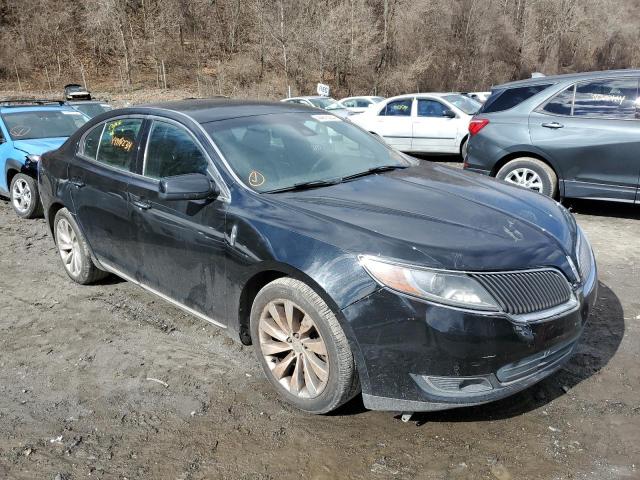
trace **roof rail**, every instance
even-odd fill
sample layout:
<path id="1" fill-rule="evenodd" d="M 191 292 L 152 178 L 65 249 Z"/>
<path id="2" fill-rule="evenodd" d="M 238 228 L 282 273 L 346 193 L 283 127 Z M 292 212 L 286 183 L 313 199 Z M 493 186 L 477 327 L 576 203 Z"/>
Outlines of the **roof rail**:
<path id="1" fill-rule="evenodd" d="M 0 99 L 0 107 L 17 107 L 33 105 L 49 105 L 53 104 L 58 105 L 64 105 L 64 100 L 38 99 Z"/>

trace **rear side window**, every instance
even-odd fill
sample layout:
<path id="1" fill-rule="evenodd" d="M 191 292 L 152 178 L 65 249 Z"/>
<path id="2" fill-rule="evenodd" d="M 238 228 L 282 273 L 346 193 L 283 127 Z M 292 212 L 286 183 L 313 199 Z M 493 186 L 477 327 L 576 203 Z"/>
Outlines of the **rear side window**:
<path id="1" fill-rule="evenodd" d="M 190 134 L 184 129 L 175 125 L 159 121 L 155 121 L 150 132 L 144 167 L 144 175 L 156 179 L 172 176 L 194 173 L 206 174 L 208 163 L 207 158 Z"/>
<path id="2" fill-rule="evenodd" d="M 98 148 L 96 161 L 127 171 L 131 171 L 131 161 L 139 138 L 139 134 L 142 124 L 142 119 L 121 119 L 112 121 L 106 123 L 101 138 Z"/>
<path id="3" fill-rule="evenodd" d="M 404 100 L 398 100 L 390 102 L 384 107 L 380 113 L 381 116 L 410 116 L 411 114 L 412 99 L 406 99 Z"/>
<path id="4" fill-rule="evenodd" d="M 640 118 L 638 114 L 638 78 L 620 78 L 616 79 L 597 80 L 576 84 L 575 101 L 573 115 L 580 116 L 623 119 L 635 119 Z"/>
<path id="5" fill-rule="evenodd" d="M 104 124 L 100 124 L 92 129 L 84 138 L 84 143 L 82 151 L 83 155 L 94 160 L 96 159 L 97 152 L 100 141 L 104 128 Z"/>
<path id="6" fill-rule="evenodd" d="M 490 113 L 504 111 L 512 108 L 548 88 L 552 84 L 543 84 L 541 85 L 534 85 L 522 87 L 509 88 L 495 91 L 494 92 L 485 103 L 479 113 Z"/>
<path id="7" fill-rule="evenodd" d="M 545 112 L 558 115 L 572 115 L 572 110 L 575 86 L 573 84 L 572 86 L 562 91 L 553 97 L 542 109 Z"/>

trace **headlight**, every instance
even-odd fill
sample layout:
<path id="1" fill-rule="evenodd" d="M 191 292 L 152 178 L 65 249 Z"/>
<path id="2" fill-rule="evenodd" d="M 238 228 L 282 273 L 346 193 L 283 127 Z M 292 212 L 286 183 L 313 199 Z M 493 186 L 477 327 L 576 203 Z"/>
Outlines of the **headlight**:
<path id="1" fill-rule="evenodd" d="M 36 155 L 30 154 L 26 156 L 27 160 L 28 160 L 35 163 L 39 162 L 41 159 L 41 155 Z"/>
<path id="2" fill-rule="evenodd" d="M 371 276 L 381 284 L 399 292 L 433 301 L 439 303 L 465 308 L 494 311 L 501 310 L 496 302 L 486 290 L 475 280 L 466 274 L 404 265 L 375 257 L 363 256 L 360 259 L 361 264 Z"/>

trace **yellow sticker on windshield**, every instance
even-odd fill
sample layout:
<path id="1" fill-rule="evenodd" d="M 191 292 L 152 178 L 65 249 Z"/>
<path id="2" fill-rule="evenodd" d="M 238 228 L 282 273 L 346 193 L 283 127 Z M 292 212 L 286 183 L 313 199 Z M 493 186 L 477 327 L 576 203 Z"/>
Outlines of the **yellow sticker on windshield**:
<path id="1" fill-rule="evenodd" d="M 249 177 L 249 184 L 254 187 L 256 187 L 260 186 L 264 184 L 266 180 L 265 177 L 259 172 L 254 170 L 250 172 Z"/>

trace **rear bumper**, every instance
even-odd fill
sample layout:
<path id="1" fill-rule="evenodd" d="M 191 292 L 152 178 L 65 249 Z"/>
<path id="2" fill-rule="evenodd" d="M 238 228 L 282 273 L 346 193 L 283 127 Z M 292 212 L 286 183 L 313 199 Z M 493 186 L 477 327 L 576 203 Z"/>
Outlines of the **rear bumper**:
<path id="1" fill-rule="evenodd" d="M 594 275 L 588 289 L 576 291 L 578 305 L 568 311 L 531 323 L 517 322 L 507 316 L 478 314 L 431 304 L 399 295 L 386 289 L 382 289 L 343 311 L 358 344 L 361 361 L 359 367 L 365 407 L 376 410 L 409 411 L 434 411 L 481 404 L 504 398 L 529 387 L 555 372 L 570 359 L 595 301 L 597 280 Z"/>

